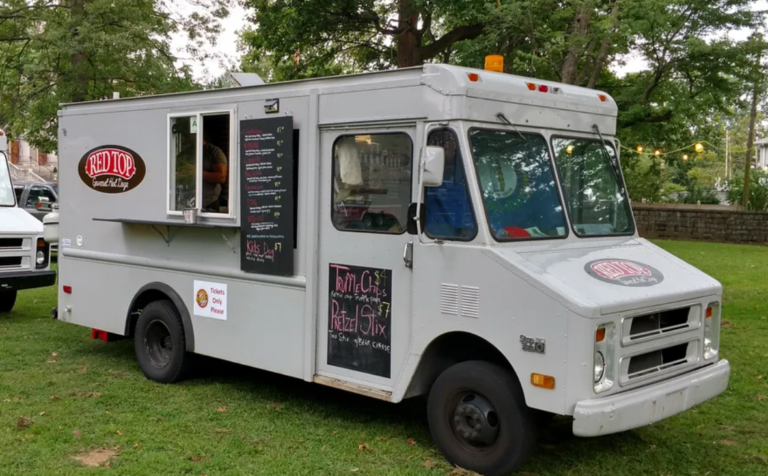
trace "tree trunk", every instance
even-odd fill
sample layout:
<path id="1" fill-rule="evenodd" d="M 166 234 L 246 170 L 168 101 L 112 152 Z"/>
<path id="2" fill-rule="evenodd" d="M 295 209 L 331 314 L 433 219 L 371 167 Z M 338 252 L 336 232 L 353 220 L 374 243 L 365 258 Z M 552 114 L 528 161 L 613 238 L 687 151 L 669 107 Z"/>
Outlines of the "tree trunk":
<path id="1" fill-rule="evenodd" d="M 611 43 L 611 37 L 607 36 L 603 38 L 598 55 L 594 62 L 590 79 L 587 85 L 588 88 L 595 89 L 596 85 L 606 61 Z"/>
<path id="2" fill-rule="evenodd" d="M 420 13 L 414 4 L 413 0 L 399 0 L 398 7 L 398 28 L 403 31 L 396 37 L 397 49 L 397 64 L 398 68 L 421 65 L 424 62 L 419 53 L 421 38 L 418 31 L 418 24 Z"/>
<path id="3" fill-rule="evenodd" d="M 603 38 L 599 52 L 593 66 L 592 74 L 587 87 L 591 89 L 595 89 L 601 72 L 606 62 L 612 41 L 612 35 L 608 34 Z M 619 4 L 617 1 L 613 6 L 611 11 L 612 23 L 611 31 L 614 32 L 618 27 Z"/>
<path id="4" fill-rule="evenodd" d="M 581 44 L 583 39 L 587 34 L 591 13 L 586 5 L 579 10 L 575 16 L 572 28 L 571 45 L 564 61 L 562 71 L 562 82 L 568 84 L 574 84 L 577 77 L 577 71 L 580 57 L 580 53 L 583 48 Z"/>
<path id="5" fill-rule="evenodd" d="M 757 76 L 755 79 L 750 117 L 748 141 L 745 164 L 744 183 L 742 205 L 746 211 L 750 196 L 750 173 L 751 169 L 753 152 L 755 145 L 757 114 L 757 108 L 759 100 L 759 90 L 760 82 Z M 756 64 L 758 69 L 760 68 L 762 52 L 758 53 Z"/>
<path id="6" fill-rule="evenodd" d="M 85 6 L 86 0 L 68 0 L 71 12 L 73 47 L 70 57 L 71 65 L 71 82 L 73 90 L 71 100 L 74 102 L 81 102 L 88 99 L 88 93 L 89 79 L 87 69 L 87 59 L 81 39 L 79 36 L 79 30 L 84 23 L 85 15 Z"/>

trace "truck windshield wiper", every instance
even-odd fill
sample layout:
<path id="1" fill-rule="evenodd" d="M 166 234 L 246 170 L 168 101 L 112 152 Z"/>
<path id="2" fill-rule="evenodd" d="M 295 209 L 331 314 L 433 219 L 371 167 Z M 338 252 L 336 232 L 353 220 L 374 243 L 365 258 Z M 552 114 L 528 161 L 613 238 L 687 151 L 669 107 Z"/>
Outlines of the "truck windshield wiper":
<path id="1" fill-rule="evenodd" d="M 513 128 L 513 129 L 522 139 L 527 141 L 526 137 L 521 133 L 519 131 L 514 125 L 503 113 L 498 113 L 496 116 L 501 122 Z"/>
<path id="2" fill-rule="evenodd" d="M 608 153 L 606 149 L 606 142 L 601 133 L 597 124 L 593 124 L 593 129 L 596 133 L 601 141 L 601 145 L 600 149 L 605 157 L 611 165 L 617 174 L 617 179 L 621 176 L 617 161 L 612 158 Z"/>

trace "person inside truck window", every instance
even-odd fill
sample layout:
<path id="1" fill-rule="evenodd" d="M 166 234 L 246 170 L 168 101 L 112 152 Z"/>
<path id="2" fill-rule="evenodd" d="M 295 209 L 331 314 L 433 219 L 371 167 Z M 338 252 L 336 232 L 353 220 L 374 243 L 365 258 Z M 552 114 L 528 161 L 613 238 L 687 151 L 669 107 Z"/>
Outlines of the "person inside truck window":
<path id="1" fill-rule="evenodd" d="M 443 147 L 445 154 L 445 161 L 443 182 L 440 187 L 425 187 L 425 211 L 426 217 L 425 232 L 430 238 L 467 240 L 473 238 L 476 234 L 476 225 L 469 195 L 461 152 L 457 135 L 453 130 L 444 129 L 430 132 L 427 145 Z"/>
<path id="2" fill-rule="evenodd" d="M 566 224 L 546 141 L 542 136 L 531 134 L 522 134 L 516 131 L 480 130 L 470 130 L 470 142 L 488 220 L 494 238 L 499 241 L 539 238 L 557 238 L 566 236 Z"/>
<path id="3" fill-rule="evenodd" d="M 332 217 L 335 227 L 340 230 L 377 232 L 399 234 L 405 232 L 405 227 L 408 207 L 411 201 L 411 191 L 412 143 L 410 137 L 403 133 L 344 135 L 334 143 L 333 150 L 334 159 Z"/>
<path id="4" fill-rule="evenodd" d="M 227 181 L 228 175 L 228 161 L 226 156 L 220 148 L 209 142 L 210 137 L 204 134 L 203 143 L 202 163 L 203 187 L 203 210 L 207 212 L 220 213 L 220 205 L 219 200 L 221 196 L 224 185 Z"/>

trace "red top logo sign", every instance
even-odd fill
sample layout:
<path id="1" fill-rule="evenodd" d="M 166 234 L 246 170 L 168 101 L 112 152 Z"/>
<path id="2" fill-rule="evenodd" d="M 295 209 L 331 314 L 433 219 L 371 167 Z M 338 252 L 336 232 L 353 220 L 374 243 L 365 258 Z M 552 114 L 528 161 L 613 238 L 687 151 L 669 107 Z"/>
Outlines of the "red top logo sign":
<path id="1" fill-rule="evenodd" d="M 644 287 L 657 285 L 664 280 L 664 275 L 659 271 L 649 265 L 627 260 L 608 259 L 592 261 L 585 265 L 586 272 L 593 277 L 601 281 L 614 284 L 632 287 Z"/>
<path id="2" fill-rule="evenodd" d="M 638 276 L 651 276 L 652 272 L 649 268 L 629 261 L 601 261 L 590 265 L 593 271 L 600 276 L 607 279 L 616 280 L 623 277 Z"/>
<path id="3" fill-rule="evenodd" d="M 87 152 L 82 158 L 78 166 L 78 171 L 82 181 L 91 188 L 97 191 L 105 193 L 121 193 L 129 191 L 141 183 L 146 173 L 146 167 L 142 158 L 135 152 L 125 147 L 112 145 L 98 147 Z"/>
<path id="4" fill-rule="evenodd" d="M 92 178 L 107 175 L 117 176 L 127 180 L 133 177 L 136 172 L 135 160 L 132 154 L 126 151 L 114 148 L 103 148 L 90 153 L 87 158 L 86 169 L 88 176 Z"/>

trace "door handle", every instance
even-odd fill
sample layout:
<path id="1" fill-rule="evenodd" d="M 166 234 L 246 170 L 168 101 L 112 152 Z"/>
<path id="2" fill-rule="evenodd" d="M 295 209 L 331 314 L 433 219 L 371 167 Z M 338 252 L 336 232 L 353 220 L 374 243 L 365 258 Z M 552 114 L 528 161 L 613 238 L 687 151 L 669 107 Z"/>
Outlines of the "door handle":
<path id="1" fill-rule="evenodd" d="M 413 243 L 414 242 L 410 241 L 405 244 L 403 254 L 403 259 L 406 267 L 411 268 L 413 267 Z"/>

